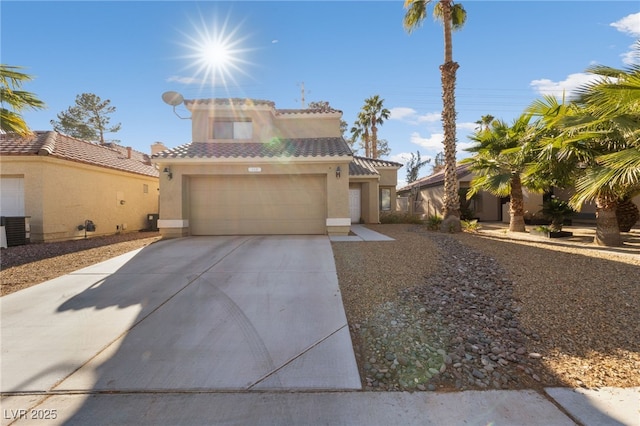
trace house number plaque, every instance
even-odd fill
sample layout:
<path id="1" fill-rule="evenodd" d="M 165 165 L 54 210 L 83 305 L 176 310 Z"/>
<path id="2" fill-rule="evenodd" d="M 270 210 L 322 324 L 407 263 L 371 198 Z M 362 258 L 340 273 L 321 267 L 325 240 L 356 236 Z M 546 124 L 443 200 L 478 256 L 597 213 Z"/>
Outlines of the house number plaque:
<path id="1" fill-rule="evenodd" d="M 262 171 L 261 167 L 249 167 L 248 170 L 248 172 L 254 173 L 258 173 Z"/>

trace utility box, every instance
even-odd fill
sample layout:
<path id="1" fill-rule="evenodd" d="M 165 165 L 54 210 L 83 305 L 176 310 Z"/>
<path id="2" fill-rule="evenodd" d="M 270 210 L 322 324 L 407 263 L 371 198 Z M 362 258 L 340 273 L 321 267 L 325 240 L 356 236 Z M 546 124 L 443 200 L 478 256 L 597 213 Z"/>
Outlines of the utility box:
<path id="1" fill-rule="evenodd" d="M 28 223 L 28 217 L 20 216 L 2 216 L 0 219 L 1 226 L 4 227 L 6 235 L 6 243 L 8 247 L 15 246 L 24 245 L 28 243 L 30 239 L 30 231 Z"/>
<path id="2" fill-rule="evenodd" d="M 159 231 L 158 226 L 159 214 L 148 214 L 147 217 L 147 224 L 148 222 L 147 228 L 151 231 Z"/>

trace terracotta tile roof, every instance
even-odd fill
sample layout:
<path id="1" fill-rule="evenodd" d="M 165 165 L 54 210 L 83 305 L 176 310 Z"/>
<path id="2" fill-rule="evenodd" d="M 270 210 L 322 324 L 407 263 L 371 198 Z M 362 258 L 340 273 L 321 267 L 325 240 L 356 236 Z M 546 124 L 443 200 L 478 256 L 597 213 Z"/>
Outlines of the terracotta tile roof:
<path id="1" fill-rule="evenodd" d="M 320 138 L 286 139 L 268 143 L 194 142 L 155 154 L 152 158 L 170 158 L 174 159 L 183 158 L 270 158 L 293 157 L 334 157 L 351 156 L 351 152 L 346 142 L 340 136 L 331 138 Z"/>
<path id="2" fill-rule="evenodd" d="M 184 100 L 184 105 L 212 105 L 229 106 L 233 105 L 238 106 L 256 106 L 260 105 L 269 106 L 275 109 L 275 103 L 272 101 L 256 99 L 244 98 L 210 98 L 206 99 L 194 99 Z"/>
<path id="3" fill-rule="evenodd" d="M 262 106 L 266 106 L 272 108 L 276 115 L 310 114 L 338 113 L 342 113 L 342 111 L 328 107 L 330 108 L 316 108 L 294 109 L 276 109 L 273 101 L 245 98 L 212 98 L 208 99 L 199 99 L 185 100 L 184 103 L 187 107 L 194 105 L 234 106 L 245 106 L 249 107 Z"/>
<path id="4" fill-rule="evenodd" d="M 13 134 L 0 134 L 0 155 L 5 156 L 49 156 L 66 160 L 78 162 L 106 168 L 124 171 L 132 173 L 155 177 L 159 176 L 157 169 L 150 163 L 148 155 L 131 149 L 131 154 L 129 159 L 128 148 L 115 144 L 102 145 L 77 139 L 51 131 L 40 131 L 27 138 L 21 138 Z"/>
<path id="5" fill-rule="evenodd" d="M 354 156 L 352 161 L 349 166 L 349 176 L 366 176 L 379 175 L 379 174 L 375 167 L 388 167 L 399 168 L 403 166 L 402 164 L 386 160 L 368 158 L 364 157 Z"/>
<path id="6" fill-rule="evenodd" d="M 276 113 L 280 115 L 306 114 L 314 114 L 335 113 L 342 113 L 342 111 L 331 108 L 313 109 L 306 108 L 308 109 L 276 109 Z"/>
<path id="7" fill-rule="evenodd" d="M 439 172 L 429 176 L 424 177 L 415 181 L 408 185 L 397 190 L 399 192 L 403 191 L 407 191 L 416 186 L 420 188 L 438 186 L 444 183 L 444 170 Z M 456 168 L 456 173 L 458 180 L 470 172 L 470 165 L 465 164 L 463 165 L 458 165 Z"/>
<path id="8" fill-rule="evenodd" d="M 368 158 L 364 157 L 354 156 L 354 159 L 358 159 L 364 162 L 366 162 L 374 167 L 385 167 L 400 168 L 404 166 L 400 163 L 387 160 L 379 159 Z"/>
<path id="9" fill-rule="evenodd" d="M 352 161 L 349 165 L 349 176 L 375 176 L 380 175 L 370 162 L 364 161 L 365 159 L 361 157 L 356 157 L 354 156 Z"/>

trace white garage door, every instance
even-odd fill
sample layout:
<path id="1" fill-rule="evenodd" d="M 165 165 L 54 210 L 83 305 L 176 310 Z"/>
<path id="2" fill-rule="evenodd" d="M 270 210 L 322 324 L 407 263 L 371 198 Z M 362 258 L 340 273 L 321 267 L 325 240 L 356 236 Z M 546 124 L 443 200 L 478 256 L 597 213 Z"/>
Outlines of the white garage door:
<path id="1" fill-rule="evenodd" d="M 280 234 L 326 234 L 326 177 L 319 175 L 251 175 L 249 176 L 196 176 L 190 178 L 190 226 L 192 235 L 257 235 Z"/>

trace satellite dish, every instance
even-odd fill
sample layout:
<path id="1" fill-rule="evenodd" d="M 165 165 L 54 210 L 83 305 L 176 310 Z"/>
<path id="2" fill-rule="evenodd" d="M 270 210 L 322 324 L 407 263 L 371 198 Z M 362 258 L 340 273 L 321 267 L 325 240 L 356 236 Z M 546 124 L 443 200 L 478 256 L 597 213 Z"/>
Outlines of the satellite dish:
<path id="1" fill-rule="evenodd" d="M 168 91 L 164 93 L 163 92 L 162 97 L 163 101 L 167 104 L 175 107 L 176 106 L 181 104 L 184 100 L 183 96 L 179 93 L 172 91 Z"/>

